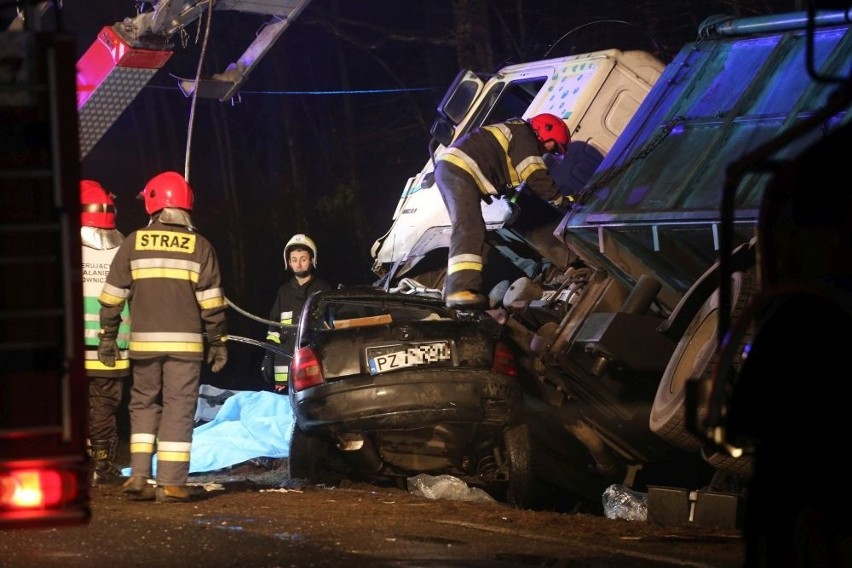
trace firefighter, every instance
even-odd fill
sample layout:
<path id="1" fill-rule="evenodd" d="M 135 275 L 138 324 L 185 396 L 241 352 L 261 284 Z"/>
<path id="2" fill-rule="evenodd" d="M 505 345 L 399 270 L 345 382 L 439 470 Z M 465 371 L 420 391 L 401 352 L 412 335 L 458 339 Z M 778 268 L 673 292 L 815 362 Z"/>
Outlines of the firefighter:
<path id="1" fill-rule="evenodd" d="M 122 311 L 116 340 L 118 351 L 114 366 L 108 367 L 98 360 L 99 305 L 98 296 L 103 286 L 113 258 L 124 238 L 123 234 L 116 229 L 116 210 L 114 196 L 95 180 L 82 180 L 80 184 L 82 260 L 84 319 L 85 366 L 89 389 L 89 414 L 87 448 L 93 464 L 90 480 L 92 486 L 115 485 L 123 481 L 120 470 L 114 464 L 118 440 L 117 415 L 123 392 L 123 379 L 130 375 L 130 362 L 128 356 L 129 326 L 129 311 L 126 305 Z"/>
<path id="2" fill-rule="evenodd" d="M 481 199 L 490 202 L 492 196 L 501 196 L 513 193 L 523 184 L 538 196 L 556 207 L 563 208 L 568 202 L 548 172 L 542 156 L 547 153 L 560 157 L 566 152 L 571 137 L 563 120 L 553 114 L 539 114 L 528 120 L 513 118 L 504 122 L 481 127 L 461 137 L 439 156 L 435 170 L 435 181 L 448 211 L 452 228 L 444 296 L 448 307 L 477 308 L 487 307 L 487 298 L 482 292 L 483 253 L 486 229 L 481 210 Z"/>
<path id="3" fill-rule="evenodd" d="M 197 232 L 189 216 L 193 206 L 193 192 L 184 177 L 176 172 L 168 171 L 152 177 L 140 194 L 150 219 L 147 226 L 129 235 L 117 252 L 100 296 L 100 359 L 108 368 L 115 365 L 118 352 L 117 339 L 121 311 L 128 302 L 133 321 L 130 337 L 129 356 L 132 362 L 133 378 L 129 405 L 131 430 L 130 443 L 131 475 L 123 485 L 123 491 L 133 499 L 178 502 L 191 500 L 193 496 L 186 485 L 189 469 L 191 444 L 204 349 L 204 332 L 207 339 L 207 361 L 217 373 L 227 363 L 226 305 L 216 253 L 208 240 Z M 155 449 L 157 458 L 156 489 L 149 482 Z"/>
<path id="4" fill-rule="evenodd" d="M 287 269 L 293 273 L 293 278 L 281 285 L 271 310 L 269 319 L 291 327 L 298 323 L 299 316 L 306 300 L 312 293 L 331 289 L 330 285 L 316 274 L 317 260 L 317 248 L 313 240 L 304 234 L 296 234 L 288 241 L 283 250 L 283 258 Z M 274 391 L 281 394 L 287 394 L 289 382 L 289 359 L 267 350 L 261 369 L 263 375 L 266 381 L 272 383 Z M 295 347 L 295 329 L 269 326 L 266 342 L 277 345 L 292 355 Z"/>

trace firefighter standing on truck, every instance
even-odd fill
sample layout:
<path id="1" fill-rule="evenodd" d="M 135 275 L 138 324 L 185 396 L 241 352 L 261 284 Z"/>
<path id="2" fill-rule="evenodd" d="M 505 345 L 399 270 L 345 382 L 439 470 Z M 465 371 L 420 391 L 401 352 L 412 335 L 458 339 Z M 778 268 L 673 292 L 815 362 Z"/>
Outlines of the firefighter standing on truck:
<path id="1" fill-rule="evenodd" d="M 100 296 L 101 310 L 100 357 L 105 366 L 114 366 L 118 355 L 117 339 L 121 311 L 127 302 L 133 317 L 129 353 L 133 366 L 133 380 L 129 405 L 131 428 L 130 447 L 131 477 L 123 484 L 123 491 L 134 499 L 164 502 L 185 502 L 193 497 L 186 485 L 189 469 L 191 444 L 204 349 L 204 332 L 208 343 L 207 361 L 217 373 L 227 363 L 226 334 L 226 305 L 216 253 L 207 239 L 195 231 L 190 216 L 193 206 L 193 192 L 185 178 L 177 172 L 167 171 L 152 178 L 139 195 L 150 217 L 148 226 L 129 235 L 117 252 Z M 156 489 L 148 482 L 152 475 L 152 459 L 156 449 Z"/>
<path id="2" fill-rule="evenodd" d="M 83 293 L 84 320 L 85 368 L 88 379 L 89 416 L 87 446 L 93 465 L 90 478 L 91 486 L 114 485 L 123 481 L 120 470 L 114 464 L 118 440 L 117 414 L 123 392 L 123 379 L 130 375 L 130 362 L 128 356 L 129 326 L 129 311 L 126 304 L 122 312 L 116 340 L 118 351 L 114 366 L 107 367 L 98 358 L 99 332 L 100 326 L 98 297 L 102 289 L 112 261 L 124 237 L 116 228 L 116 210 L 114 196 L 99 183 L 92 180 L 82 180 L 80 184 Z"/>
<path id="3" fill-rule="evenodd" d="M 487 308 L 487 298 L 482 292 L 483 254 L 486 230 L 481 210 L 481 199 L 490 202 L 492 196 L 501 196 L 514 192 L 523 184 L 541 198 L 560 208 L 568 205 L 568 198 L 564 197 L 549 174 L 542 155 L 546 153 L 563 156 L 571 139 L 564 120 L 554 115 L 546 113 L 534 116 L 528 121 L 517 118 L 479 128 L 464 135 L 439 156 L 435 169 L 435 180 L 450 217 L 452 229 L 444 297 L 448 307 L 475 308 Z"/>
<path id="4" fill-rule="evenodd" d="M 284 326 L 293 326 L 297 323 L 306 300 L 312 293 L 331 289 L 330 285 L 324 280 L 316 275 L 317 259 L 317 248 L 313 240 L 304 234 L 296 234 L 286 244 L 283 251 L 283 258 L 288 270 L 293 272 L 293 278 L 280 287 L 270 313 L 270 320 L 279 322 Z M 275 354 L 267 350 L 261 369 L 265 381 L 272 383 L 274 391 L 281 394 L 287 394 L 289 383 L 289 360 L 283 356 Z M 295 335 L 292 327 L 269 326 L 266 342 L 280 346 L 283 350 L 292 355 L 295 348 Z"/>

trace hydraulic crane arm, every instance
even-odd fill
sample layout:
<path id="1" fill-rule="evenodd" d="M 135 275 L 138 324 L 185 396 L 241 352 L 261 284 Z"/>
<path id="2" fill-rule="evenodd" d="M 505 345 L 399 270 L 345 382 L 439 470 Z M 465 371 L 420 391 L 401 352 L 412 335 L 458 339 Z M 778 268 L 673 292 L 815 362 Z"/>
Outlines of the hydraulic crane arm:
<path id="1" fill-rule="evenodd" d="M 308 4 L 311 0 L 161 0 L 149 3 L 152 9 L 103 28 L 95 41 L 78 62 L 78 108 L 80 123 L 80 140 L 81 160 L 89 152 L 143 88 L 168 61 L 173 52 L 170 40 L 173 35 L 198 18 L 212 5 L 214 10 L 229 10 L 270 16 L 265 25 L 239 59 L 222 72 L 198 81 L 198 96 L 226 100 L 234 96 L 256 65 L 290 24 Z M 195 80 L 181 80 L 179 86 L 187 96 L 196 90 Z"/>

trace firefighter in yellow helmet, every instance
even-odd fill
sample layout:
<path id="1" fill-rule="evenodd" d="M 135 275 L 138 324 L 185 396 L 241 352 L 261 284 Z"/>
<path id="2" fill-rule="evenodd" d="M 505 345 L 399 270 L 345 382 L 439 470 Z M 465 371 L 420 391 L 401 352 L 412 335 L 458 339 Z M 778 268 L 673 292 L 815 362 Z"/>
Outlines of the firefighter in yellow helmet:
<path id="1" fill-rule="evenodd" d="M 288 270 L 293 273 L 293 278 L 281 285 L 278 291 L 270 313 L 269 320 L 279 322 L 286 327 L 270 326 L 266 337 L 267 341 L 280 347 L 291 356 L 295 346 L 293 325 L 297 325 L 302 308 L 308 296 L 315 292 L 332 289 L 330 285 L 324 280 L 316 275 L 317 259 L 317 248 L 313 240 L 304 234 L 296 234 L 286 244 L 283 251 L 283 258 Z M 264 379 L 272 385 L 274 391 L 283 395 L 288 392 L 290 360 L 267 350 L 261 369 Z"/>
<path id="2" fill-rule="evenodd" d="M 134 499 L 167 502 L 188 501 L 193 497 L 186 485 L 190 462 L 190 453 L 206 334 L 207 360 L 214 372 L 220 371 L 227 362 L 226 335 L 226 305 L 216 253 L 207 239 L 195 231 L 190 216 L 194 199 L 192 189 L 182 175 L 176 172 L 164 172 L 152 178 L 140 194 L 150 218 L 148 226 L 130 234 L 118 249 L 100 296 L 100 360 L 107 366 L 114 366 L 118 350 L 116 343 L 121 309 L 129 302 L 133 323 L 130 337 L 129 356 L 133 363 L 133 382 L 129 405 L 131 427 L 130 448 L 131 476 L 122 489 Z M 157 458 L 156 490 L 150 484 L 155 449 Z"/>
<path id="3" fill-rule="evenodd" d="M 122 312 L 116 340 L 118 353 L 113 366 L 106 366 L 98 358 L 99 332 L 100 326 L 98 297 L 105 281 L 112 261 L 125 236 L 116 229 L 116 210 L 114 196 L 95 180 L 80 180 L 82 265 L 84 316 L 85 367 L 89 388 L 89 412 L 87 446 L 92 461 L 91 486 L 114 485 L 123 481 L 120 471 L 114 463 L 118 440 L 117 415 L 123 392 L 123 378 L 130 376 L 130 362 L 128 356 L 129 328 L 129 311 L 126 306 Z"/>
<path id="4" fill-rule="evenodd" d="M 481 210 L 481 202 L 516 190 L 523 184 L 536 195 L 561 209 L 568 204 L 568 198 L 563 196 L 555 182 L 550 176 L 542 156 L 547 153 L 562 157 L 571 140 L 564 120 L 552 114 L 542 113 L 527 120 L 515 118 L 476 129 L 461 137 L 439 156 L 435 169 L 435 181 L 449 213 L 452 229 L 444 297 L 448 307 L 475 308 L 487 308 L 487 298 L 482 292 L 483 253 L 486 229 Z"/>

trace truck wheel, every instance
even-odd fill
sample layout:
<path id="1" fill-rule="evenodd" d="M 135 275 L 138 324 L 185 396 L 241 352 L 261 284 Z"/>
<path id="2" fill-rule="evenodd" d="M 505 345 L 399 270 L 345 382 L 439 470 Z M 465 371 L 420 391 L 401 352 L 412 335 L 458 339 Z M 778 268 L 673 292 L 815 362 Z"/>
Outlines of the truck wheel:
<path id="1" fill-rule="evenodd" d="M 678 343 L 661 379 L 651 410 L 649 424 L 652 431 L 669 443 L 679 448 L 692 451 L 699 451 L 707 442 L 688 430 L 686 426 L 686 401 L 685 390 L 688 379 L 696 379 L 705 384 L 711 380 L 718 365 L 717 341 L 719 298 L 717 289 L 704 303 L 693 318 L 683 336 Z M 732 276 L 731 294 L 732 322 L 736 320 L 743 312 L 757 289 L 751 275 L 743 272 L 734 272 Z M 737 350 L 740 354 L 752 335 L 746 334 Z"/>
<path id="2" fill-rule="evenodd" d="M 701 453 L 703 459 L 715 469 L 744 480 L 749 480 L 753 477 L 754 469 L 754 461 L 752 455 L 746 455 L 736 458 L 722 451 L 707 452 L 705 447 Z"/>
<path id="3" fill-rule="evenodd" d="M 509 474 L 506 498 L 507 503 L 518 509 L 534 507 L 535 478 L 532 469 L 531 448 L 531 438 L 528 425 L 524 424 L 508 429 L 504 435 L 505 456 L 508 463 Z"/>

